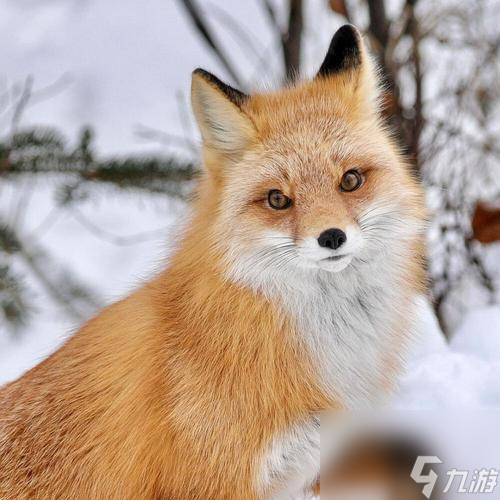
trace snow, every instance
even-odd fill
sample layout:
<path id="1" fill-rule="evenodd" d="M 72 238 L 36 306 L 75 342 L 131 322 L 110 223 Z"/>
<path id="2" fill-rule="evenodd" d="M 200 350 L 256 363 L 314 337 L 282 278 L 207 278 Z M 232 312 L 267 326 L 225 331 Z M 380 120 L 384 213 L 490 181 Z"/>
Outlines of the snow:
<path id="1" fill-rule="evenodd" d="M 191 124 L 185 125 L 181 117 L 187 108 L 190 74 L 193 68 L 201 65 L 225 77 L 223 69 L 196 37 L 178 2 L 161 0 L 122 0 L 118 9 L 113 3 L 94 0 L 54 0 L 43 2 L 32 0 L 0 0 L 0 61 L 0 95 L 13 84 L 22 82 L 31 73 L 35 78 L 35 89 L 46 87 L 63 77 L 62 90 L 49 98 L 34 102 L 27 109 L 21 125 L 46 124 L 61 127 L 73 139 L 84 124 L 92 124 L 96 127 L 99 153 L 104 154 L 158 150 L 159 145 L 139 139 L 135 131 L 139 124 L 177 135 L 188 133 L 195 141 L 197 136 Z M 165 260 L 185 213 L 184 205 L 157 197 L 153 199 L 119 195 L 83 203 L 78 207 L 90 221 L 98 221 L 99 228 L 109 233 L 125 236 L 151 231 L 156 232 L 134 245 L 117 245 L 95 235 L 77 221 L 70 210 L 63 210 L 50 229 L 37 237 L 37 243 L 99 293 L 103 305 L 118 299 L 152 274 Z M 412 347 L 410 360 L 400 382 L 400 390 L 391 408 L 398 409 L 500 409 L 500 307 L 480 305 L 466 315 L 450 342 L 446 342 L 428 303 L 422 299 L 419 309 L 418 341 Z M 14 379 L 55 350 L 77 325 L 63 314 L 33 282 L 37 309 L 25 333 L 16 340 L 0 328 L 0 384 Z M 258 71 L 258 62 L 239 47 L 228 31 L 222 30 L 221 40 L 232 47 L 232 56 L 248 84 L 270 84 L 275 80 L 277 43 L 270 35 L 264 18 L 251 2 L 238 2 L 237 13 L 231 0 L 219 0 L 213 3 L 231 11 L 253 34 L 267 54 L 265 69 Z M 340 20 L 326 13 L 317 17 L 319 25 L 307 31 L 304 51 L 310 73 L 315 67 Z M 29 239 L 54 206 L 53 192 L 40 182 L 27 209 L 22 235 Z M 0 214 L 8 216 L 22 188 L 2 185 L 0 189 Z M 8 133 L 12 111 L 12 107 L 0 113 L 0 134 Z M 308 10 L 323 9 L 324 0 L 310 0 Z M 218 23 L 214 9 L 208 13 L 210 22 Z"/>
<path id="2" fill-rule="evenodd" d="M 421 410 L 458 408 L 465 409 L 500 409 L 500 306 L 492 306 L 471 311 L 466 317 L 462 325 L 449 342 L 446 342 L 429 305 L 426 301 L 422 301 L 420 308 L 418 335 L 417 340 L 411 351 L 412 356 L 400 381 L 400 391 L 393 409 L 408 409 Z"/>
<path id="3" fill-rule="evenodd" d="M 479 359 L 490 363 L 498 360 L 498 355 L 500 352 L 500 309 L 496 306 L 479 308 L 471 312 L 466 318 L 462 325 L 454 335 L 451 341 L 451 346 L 458 352 L 466 354 L 471 353 Z"/>

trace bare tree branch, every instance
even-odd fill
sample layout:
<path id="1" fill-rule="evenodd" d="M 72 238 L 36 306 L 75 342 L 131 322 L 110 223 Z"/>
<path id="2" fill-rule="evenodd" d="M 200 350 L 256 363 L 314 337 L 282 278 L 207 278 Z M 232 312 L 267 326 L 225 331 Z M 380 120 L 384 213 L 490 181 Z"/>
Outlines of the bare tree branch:
<path id="1" fill-rule="evenodd" d="M 234 82 L 235 83 L 240 86 L 242 85 L 240 78 L 222 49 L 215 39 L 203 17 L 200 7 L 196 4 L 195 0 L 179 0 L 180 3 L 186 10 L 197 31 L 214 53 L 226 70 Z"/>
<path id="2" fill-rule="evenodd" d="M 282 30 L 279 24 L 277 16 L 274 8 L 272 4 L 269 0 L 261 0 L 261 3 L 274 29 L 279 33 L 280 38 L 282 34 Z"/>
<path id="3" fill-rule="evenodd" d="M 20 96 L 16 103 L 12 117 L 11 124 L 11 135 L 15 134 L 17 130 L 22 117 L 22 115 L 31 97 L 34 83 L 34 79 L 30 74 L 26 79 Z"/>
<path id="4" fill-rule="evenodd" d="M 258 38 L 254 34 L 249 31 L 239 22 L 237 18 L 214 3 L 210 3 L 208 7 L 212 18 L 216 18 L 233 36 L 236 42 L 238 43 L 242 50 L 246 52 L 254 58 L 259 60 L 260 54 L 264 49 Z"/>
<path id="5" fill-rule="evenodd" d="M 160 238 L 166 234 L 168 227 L 159 228 L 154 230 L 144 231 L 124 236 L 115 234 L 105 230 L 95 224 L 90 220 L 79 210 L 75 207 L 72 207 L 71 212 L 72 215 L 77 222 L 93 235 L 102 240 L 117 246 L 131 246 L 143 243 L 148 240 Z"/>
<path id="6" fill-rule="evenodd" d="M 423 78 L 420 47 L 421 39 L 419 23 L 415 15 L 414 4 L 415 0 L 408 0 L 408 4 L 410 8 L 411 16 L 408 24 L 408 28 L 412 41 L 412 58 L 414 73 L 415 90 L 414 111 L 414 115 L 412 131 L 409 146 L 410 153 L 413 157 L 417 171 L 420 171 L 419 151 L 420 147 L 420 139 L 424 124 L 423 107 Z"/>

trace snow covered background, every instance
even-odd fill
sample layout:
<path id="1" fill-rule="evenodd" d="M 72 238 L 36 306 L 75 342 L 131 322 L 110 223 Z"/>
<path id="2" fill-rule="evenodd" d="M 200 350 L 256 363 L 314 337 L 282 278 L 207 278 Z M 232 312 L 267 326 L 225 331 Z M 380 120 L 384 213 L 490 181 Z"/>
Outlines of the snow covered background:
<path id="1" fill-rule="evenodd" d="M 188 136 L 197 142 L 195 126 L 185 120 L 191 70 L 200 65 L 225 77 L 217 62 L 193 33 L 189 22 L 174 0 L 123 0 L 119 2 L 90 0 L 0 0 L 0 92 L 33 74 L 36 90 L 60 81 L 60 90 L 49 98 L 33 102 L 26 110 L 21 125 L 57 125 L 73 139 L 84 124 L 95 126 L 99 154 L 108 154 L 160 150 L 164 145 L 138 137 L 137 127 L 146 126 L 177 136 Z M 127 293 L 162 265 L 183 219 L 184 204 L 167 199 L 123 195 L 98 198 L 79 205 L 79 210 L 99 227 L 100 235 L 81 224 L 71 211 L 60 210 L 47 229 L 45 222 L 55 204 L 51 187 L 39 181 L 24 215 L 22 233 L 26 240 L 33 238 L 80 278 L 98 292 L 104 304 L 114 301 Z M 419 326 L 419 340 L 414 346 L 407 372 L 402 376 L 400 393 L 393 405 L 393 409 L 500 409 L 500 307 L 480 305 L 466 314 L 450 343 L 446 343 L 429 305 L 422 301 Z M 0 328 L 0 383 L 14 379 L 52 352 L 77 326 L 33 283 L 37 308 L 25 333 L 16 339 Z M 221 30 L 221 39 L 233 47 L 232 58 L 246 76 L 248 85 L 270 85 L 275 81 L 277 60 L 276 40 L 271 39 L 266 20 L 251 1 L 234 3 L 230 0 L 215 0 L 210 4 L 211 22 L 220 27 L 221 19 L 216 6 L 232 10 L 248 29 L 256 43 L 266 56 L 265 63 L 234 43 L 229 32 Z M 304 56 L 309 74 L 319 64 L 331 35 L 340 24 L 339 19 L 323 11 L 323 0 L 309 0 L 307 6 L 319 24 L 306 29 Z M 0 186 L 0 211 L 8 217 L 24 186 Z M 0 115 L 0 134 L 7 133 L 11 117 L 8 111 Z M 134 244 L 116 244 L 114 236 L 138 236 Z M 491 248 L 491 261 L 500 263 L 500 249 Z M 178 155 L 190 158 L 190 152 L 179 146 Z"/>

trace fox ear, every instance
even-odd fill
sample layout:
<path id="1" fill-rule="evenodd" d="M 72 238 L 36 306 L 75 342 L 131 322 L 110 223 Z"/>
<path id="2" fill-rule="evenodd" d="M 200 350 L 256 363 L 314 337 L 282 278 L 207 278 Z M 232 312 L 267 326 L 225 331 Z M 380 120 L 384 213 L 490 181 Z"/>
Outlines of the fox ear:
<path id="1" fill-rule="evenodd" d="M 353 25 L 344 25 L 337 31 L 333 37 L 324 60 L 318 72 L 317 77 L 328 77 L 349 70 L 355 70 L 360 68 L 362 61 L 363 42 L 359 32 Z"/>
<path id="2" fill-rule="evenodd" d="M 209 147 L 227 154 L 233 154 L 244 149 L 255 135 L 255 128 L 252 121 L 242 110 L 242 106 L 249 97 L 245 94 L 224 83 L 210 73 L 202 69 L 196 69 L 193 73 L 192 78 L 191 97 L 192 107 L 205 145 Z"/>
<path id="3" fill-rule="evenodd" d="M 357 101 L 369 105 L 376 109 L 378 98 L 378 77 L 371 58 L 364 44 L 362 36 L 356 27 L 349 25 L 344 25 L 334 35 L 325 58 L 317 74 L 315 79 L 330 79 L 342 82 L 344 90 L 351 89 Z"/>

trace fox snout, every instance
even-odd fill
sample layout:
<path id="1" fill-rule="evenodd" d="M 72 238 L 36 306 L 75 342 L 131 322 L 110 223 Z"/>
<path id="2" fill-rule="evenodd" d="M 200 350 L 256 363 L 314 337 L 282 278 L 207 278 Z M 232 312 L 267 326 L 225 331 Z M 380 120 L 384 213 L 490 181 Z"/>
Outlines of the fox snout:
<path id="1" fill-rule="evenodd" d="M 342 230 L 337 228 L 331 228 L 326 230 L 321 233 L 318 239 L 318 243 L 321 247 L 336 250 L 342 246 L 343 244 L 347 242 L 347 237 L 346 233 Z"/>

